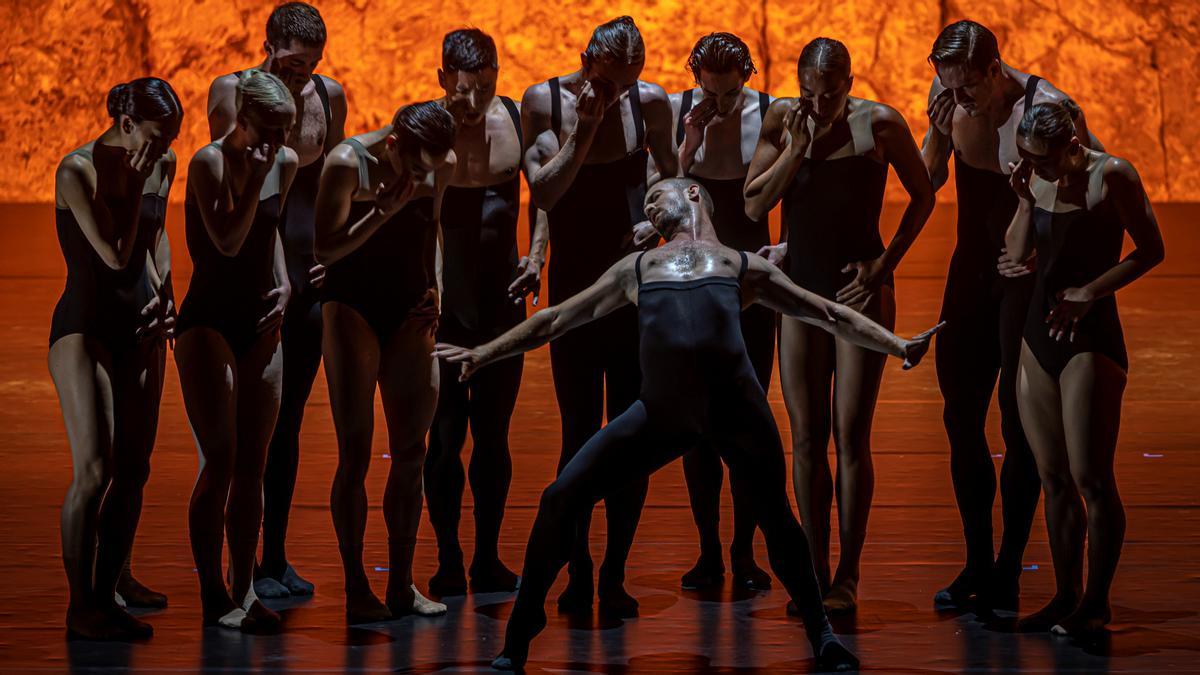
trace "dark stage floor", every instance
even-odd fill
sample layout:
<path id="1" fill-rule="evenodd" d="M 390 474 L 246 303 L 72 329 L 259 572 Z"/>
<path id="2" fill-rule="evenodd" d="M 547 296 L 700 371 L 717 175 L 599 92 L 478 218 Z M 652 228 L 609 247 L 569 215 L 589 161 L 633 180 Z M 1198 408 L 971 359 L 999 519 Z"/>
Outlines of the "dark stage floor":
<path id="1" fill-rule="evenodd" d="M 70 477 L 69 453 L 54 390 L 44 366 L 50 313 L 63 283 L 49 206 L 0 208 L 0 514 L 0 671 L 139 670 L 146 672 L 252 670 L 294 671 L 389 670 L 420 672 L 484 670 L 497 649 L 512 597 L 499 594 L 451 598 L 448 616 L 352 628 L 344 626 L 340 569 L 327 501 L 336 453 L 323 377 L 310 402 L 289 550 L 295 566 L 318 585 L 312 600 L 274 604 L 286 617 L 286 632 L 274 637 L 243 636 L 201 627 L 197 587 L 187 541 L 185 509 L 198 464 L 173 368 L 169 369 L 159 438 L 134 560 L 141 579 L 170 594 L 170 609 L 149 615 L 157 635 L 144 645 L 67 642 L 62 624 L 67 595 L 58 539 L 59 508 Z M 931 608 L 930 595 L 957 572 L 963 553 L 932 361 L 906 374 L 893 361 L 886 374 L 873 437 L 878 480 L 857 619 L 838 628 L 875 672 L 1200 672 L 1200 510 L 1197 402 L 1200 397 L 1200 308 L 1200 233 L 1194 228 L 1200 205 L 1164 205 L 1158 209 L 1167 240 L 1168 262 L 1119 296 L 1132 365 L 1116 464 L 1129 518 L 1128 538 L 1114 593 L 1115 621 L 1107 638 L 1087 645 L 1043 635 L 1016 635 L 982 625 L 971 616 L 939 615 Z M 631 559 L 628 588 L 642 601 L 642 617 L 621 622 L 556 618 L 534 646 L 531 672 L 806 672 L 813 666 L 800 626 L 785 616 L 782 590 L 752 595 L 680 592 L 677 579 L 694 561 L 697 544 L 678 463 L 657 474 Z M 530 355 L 512 436 L 515 476 L 501 551 L 509 565 L 518 568 L 540 490 L 552 477 L 558 454 L 558 422 L 545 349 Z M 922 330 L 936 321 L 953 233 L 953 207 L 941 207 L 899 272 L 899 332 Z M 1040 513 L 1026 560 L 1024 610 L 1034 610 L 1050 597 L 1053 581 Z M 386 567 L 384 529 L 378 506 L 385 471 L 376 465 L 368 487 L 375 506 L 368 525 L 367 564 Z M 423 523 L 414 573 L 422 589 L 434 570 L 435 546 L 429 524 Z M 173 209 L 170 222 L 181 298 L 187 269 L 180 209 Z M 770 397 L 786 439 L 787 423 L 776 378 Z M 383 429 L 376 435 L 376 463 L 386 462 Z M 592 541 L 602 541 L 604 518 L 597 518 Z M 472 536 L 467 500 L 462 538 Z M 990 432 L 998 456 L 998 427 L 993 415 Z M 728 496 L 723 524 L 728 542 Z"/>

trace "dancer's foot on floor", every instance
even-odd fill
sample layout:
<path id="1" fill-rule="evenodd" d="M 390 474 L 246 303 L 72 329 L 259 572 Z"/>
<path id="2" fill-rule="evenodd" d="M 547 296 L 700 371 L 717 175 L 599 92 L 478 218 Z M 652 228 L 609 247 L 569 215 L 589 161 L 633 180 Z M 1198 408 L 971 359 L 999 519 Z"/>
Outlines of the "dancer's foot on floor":
<path id="1" fill-rule="evenodd" d="M 69 638 L 105 641 L 120 640 L 128 640 L 132 637 L 128 630 L 121 625 L 113 621 L 111 616 L 107 612 L 93 607 L 81 608 L 69 607 L 67 613 L 65 621 Z"/>
<path id="2" fill-rule="evenodd" d="M 1112 619 L 1111 607 L 1106 603 L 1102 604 L 1085 601 L 1073 612 L 1059 621 L 1050 629 L 1055 635 L 1070 636 L 1077 636 L 1098 633 L 1104 630 Z"/>
<path id="3" fill-rule="evenodd" d="M 858 670 L 860 666 L 859 660 L 851 651 L 844 646 L 834 633 L 828 621 L 823 619 L 822 626 L 814 628 L 806 625 L 805 629 L 816 660 L 816 668 L 818 672 L 842 672 Z"/>
<path id="4" fill-rule="evenodd" d="M 166 595 L 148 588 L 129 573 L 122 573 L 117 583 L 116 591 L 121 597 L 127 607 L 162 609 L 167 607 L 168 600 Z"/>
<path id="5" fill-rule="evenodd" d="M 128 633 L 131 639 L 142 640 L 152 638 L 154 631 L 153 626 L 146 622 L 142 621 L 114 603 L 103 610 L 109 617 L 112 623 Z"/>
<path id="6" fill-rule="evenodd" d="M 502 563 L 499 559 L 487 561 L 474 561 L 470 568 L 470 581 L 469 586 L 472 593 L 511 592 L 517 590 L 519 583 L 519 576 Z"/>
<path id="7" fill-rule="evenodd" d="M 204 627 L 218 627 L 239 630 L 242 622 L 245 617 L 245 611 L 233 601 L 227 593 L 222 590 L 209 597 L 202 597 L 202 621 Z"/>
<path id="8" fill-rule="evenodd" d="M 285 586 L 292 596 L 312 596 L 315 592 L 315 585 L 302 577 L 297 573 L 293 566 L 288 564 L 279 580 L 280 583 Z"/>
<path id="9" fill-rule="evenodd" d="M 847 579 L 835 583 L 823 599 L 823 604 L 827 613 L 831 616 L 839 616 L 854 613 L 857 608 L 857 581 Z"/>
<path id="10" fill-rule="evenodd" d="M 986 583 L 979 589 L 977 599 L 977 613 L 983 615 L 993 614 L 1003 612 L 1011 615 L 1018 613 L 1020 591 L 1019 574 L 1003 573 L 994 568 Z"/>
<path id="11" fill-rule="evenodd" d="M 447 605 L 429 599 L 419 592 L 415 585 L 410 585 L 407 593 L 401 592 L 387 599 L 387 606 L 394 620 L 409 615 L 427 617 L 443 616 L 447 611 Z"/>
<path id="12" fill-rule="evenodd" d="M 948 586 L 936 592 L 933 599 L 935 608 L 940 610 L 963 609 L 967 607 L 979 592 L 987 575 L 965 567 L 959 574 Z"/>
<path id="13" fill-rule="evenodd" d="M 432 595 L 440 598 L 466 594 L 468 586 L 466 576 L 461 564 L 454 566 L 448 565 L 440 566 L 428 583 L 428 589 Z"/>
<path id="14" fill-rule="evenodd" d="M 581 572 L 570 576 L 566 588 L 557 598 L 557 608 L 560 613 L 571 614 L 585 614 L 591 612 L 593 604 L 594 588 L 590 570 L 585 573 Z"/>
<path id="15" fill-rule="evenodd" d="M 241 623 L 240 630 L 245 633 L 267 635 L 279 633 L 282 629 L 282 616 L 266 607 L 255 597 L 245 608 L 245 617 Z"/>
<path id="16" fill-rule="evenodd" d="M 734 585 L 738 587 L 756 591 L 765 591 L 770 589 L 772 584 L 771 576 L 764 570 L 758 566 L 752 556 L 744 557 L 737 556 L 732 558 L 732 573 Z"/>
<path id="17" fill-rule="evenodd" d="M 347 592 L 346 609 L 347 623 L 352 625 L 357 624 L 373 623 L 391 620 L 392 614 L 388 607 L 372 592 L 368 589 L 363 591 Z"/>
<path id="18" fill-rule="evenodd" d="M 627 593 L 623 585 L 615 582 L 607 583 L 602 582 L 598 588 L 599 608 L 600 613 L 614 618 L 632 618 L 638 616 L 639 602 L 631 595 Z"/>
<path id="19" fill-rule="evenodd" d="M 1018 632 L 1029 633 L 1041 633 L 1049 631 L 1057 624 L 1073 613 L 1079 605 L 1077 598 L 1073 596 L 1055 595 L 1046 606 L 1034 613 L 1019 620 L 1016 625 Z"/>
<path id="20" fill-rule="evenodd" d="M 711 587 L 722 583 L 725 571 L 724 563 L 718 556 L 707 556 L 702 554 L 693 567 L 681 577 L 681 588 L 688 590 L 696 590 Z"/>
<path id="21" fill-rule="evenodd" d="M 254 589 L 257 597 L 271 599 L 278 599 L 290 597 L 291 593 L 289 589 L 278 580 L 270 577 L 260 577 L 255 579 L 254 584 Z"/>
<path id="22" fill-rule="evenodd" d="M 532 641 L 544 628 L 546 624 L 546 619 L 543 612 L 539 617 L 535 617 L 527 626 L 524 622 L 511 619 L 506 631 L 504 647 L 499 655 L 494 658 L 491 665 L 495 669 L 505 671 L 523 671 L 528 658 L 529 646 Z"/>

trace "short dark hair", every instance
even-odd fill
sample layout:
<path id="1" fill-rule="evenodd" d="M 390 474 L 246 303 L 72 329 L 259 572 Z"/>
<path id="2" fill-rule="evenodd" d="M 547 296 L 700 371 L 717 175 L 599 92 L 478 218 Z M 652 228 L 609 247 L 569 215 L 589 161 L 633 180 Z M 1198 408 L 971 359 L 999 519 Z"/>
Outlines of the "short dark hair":
<path id="1" fill-rule="evenodd" d="M 275 8 L 268 18 L 266 28 L 267 41 L 272 45 L 278 47 L 285 47 L 296 41 L 307 46 L 323 46 L 327 39 L 326 27 L 319 12 L 315 7 L 303 2 L 287 2 Z"/>
<path id="2" fill-rule="evenodd" d="M 497 49 L 493 38 L 477 28 L 465 28 L 452 31 L 445 35 L 442 48 L 442 70 L 448 72 L 478 72 L 487 68 L 498 69 Z"/>
<path id="3" fill-rule="evenodd" d="M 1068 98 L 1058 102 L 1046 102 L 1033 105 L 1026 109 L 1017 127 L 1017 134 L 1026 139 L 1035 139 L 1053 146 L 1059 146 L 1070 140 L 1075 134 L 1075 120 L 1080 112 L 1078 105 L 1072 100 Z"/>
<path id="4" fill-rule="evenodd" d="M 428 101 L 402 106 L 396 113 L 392 121 L 392 131 L 396 134 L 404 133 L 416 140 L 422 148 L 433 154 L 444 154 L 453 148 L 456 136 L 456 126 L 453 116 L 436 101 Z"/>
<path id="5" fill-rule="evenodd" d="M 714 73 L 724 73 L 736 71 L 745 79 L 757 71 L 752 60 L 748 46 L 736 35 L 726 32 L 714 32 L 703 37 L 695 43 L 688 60 L 687 65 L 698 82 L 702 69 Z"/>
<path id="6" fill-rule="evenodd" d="M 985 71 L 993 60 L 1001 60 L 996 37 L 989 29 L 976 22 L 968 20 L 961 20 L 945 27 L 935 40 L 928 59 L 936 68 L 947 65 L 954 66 L 965 66 L 972 70 Z"/>
<path id="7" fill-rule="evenodd" d="M 584 52 L 589 61 L 599 61 L 623 65 L 629 65 L 645 61 L 645 46 L 640 32 L 632 18 L 628 16 L 621 16 L 596 27 Z"/>
<path id="8" fill-rule="evenodd" d="M 801 70 L 812 68 L 822 72 L 831 72 L 840 74 L 847 77 L 851 76 L 851 58 L 847 47 L 841 42 L 832 38 L 818 37 L 809 42 L 803 49 L 798 58 L 797 67 L 797 76 Z"/>
<path id="9" fill-rule="evenodd" d="M 122 115 L 126 115 L 136 122 L 149 121 L 158 121 L 171 119 L 181 122 L 183 117 L 183 109 L 178 97 L 169 83 L 164 80 L 153 77 L 146 77 L 119 84 L 110 89 L 106 104 L 108 113 L 113 120 L 117 120 Z"/>

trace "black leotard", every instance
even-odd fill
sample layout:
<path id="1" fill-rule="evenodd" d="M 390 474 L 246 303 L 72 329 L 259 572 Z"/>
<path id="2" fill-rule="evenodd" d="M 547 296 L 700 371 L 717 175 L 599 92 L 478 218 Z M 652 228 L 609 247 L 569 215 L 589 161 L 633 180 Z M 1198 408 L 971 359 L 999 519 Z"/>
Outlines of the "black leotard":
<path id="1" fill-rule="evenodd" d="M 251 347 L 258 337 L 257 322 L 266 315 L 274 301 L 262 297 L 276 286 L 273 274 L 275 247 L 281 212 L 281 201 L 279 191 L 279 164 L 277 159 L 264 184 L 269 196 L 259 197 L 253 221 L 237 254 L 232 256 L 223 255 L 214 245 L 193 195 L 189 192 L 185 201 L 186 240 L 193 267 L 191 282 L 180 309 L 177 324 L 177 333 L 181 335 L 194 327 L 202 326 L 218 330 L 239 359 Z M 220 141 L 209 144 L 221 149 Z M 233 199 L 235 203 L 242 198 L 235 194 Z"/>
<path id="2" fill-rule="evenodd" d="M 81 230 L 75 217 L 69 208 L 56 208 L 56 231 L 67 268 L 66 285 L 53 313 L 50 335 L 50 345 L 68 334 L 81 333 L 97 340 L 112 353 L 133 349 L 137 345 L 136 330 L 143 322 L 139 314 L 153 297 L 154 293 L 146 267 L 147 256 L 153 256 L 158 233 L 162 230 L 165 220 L 166 202 L 159 194 L 142 194 L 134 247 L 124 269 L 114 270 L 102 261 Z M 120 212 L 121 203 L 113 202 L 107 205 L 116 218 Z M 92 153 L 84 148 L 73 152 L 92 162 Z"/>
<path id="3" fill-rule="evenodd" d="M 876 160 L 867 154 L 876 146 L 872 126 L 872 104 L 867 103 L 859 114 L 843 117 L 829 133 L 847 135 L 853 151 L 844 155 L 839 151 L 824 159 L 804 158 L 793 181 L 783 195 L 782 214 L 788 233 L 788 274 L 797 285 L 833 300 L 838 291 L 854 280 L 855 272 L 841 272 L 848 263 L 876 259 L 886 250 L 879 233 L 879 222 L 888 172 L 887 164 Z M 886 285 L 895 286 L 890 273 L 884 281 Z"/>
<path id="4" fill-rule="evenodd" d="M 1023 332 L 1033 280 L 1029 277 L 1010 279 L 998 275 L 997 266 L 1007 229 L 1019 203 L 1010 186 L 1008 175 L 970 166 L 955 152 L 955 177 L 957 201 L 957 239 L 947 278 L 941 315 L 946 324 L 937 339 L 935 355 L 939 386 L 945 402 L 943 416 L 951 451 L 951 472 L 967 546 L 967 568 L 977 581 L 986 577 L 993 562 L 992 508 L 996 490 L 996 473 L 984 429 L 993 389 L 997 389 L 1005 454 L 1000 474 L 1004 531 L 999 560 L 994 561 L 1004 578 L 1015 579 L 1020 573 L 1023 554 L 1040 495 L 1040 481 L 1032 454 L 1021 425 L 1016 399 L 1016 380 Z M 1040 77 L 1030 76 L 1026 85 L 1025 108 L 1032 106 Z"/>
<path id="5" fill-rule="evenodd" d="M 506 634 L 506 650 L 527 643 L 544 624 L 544 599 L 570 552 L 570 523 L 600 500 L 675 460 L 705 437 L 713 436 L 731 468 L 731 480 L 742 482 L 752 496 L 755 517 L 765 536 L 773 569 L 805 616 L 805 629 L 815 643 L 828 625 L 805 536 L 790 507 L 786 489 L 787 471 L 782 445 L 769 405 L 751 365 L 739 328 L 742 309 L 739 277 L 708 277 L 685 281 L 640 282 L 642 256 L 638 256 L 638 313 L 640 329 L 640 358 L 644 374 L 639 400 L 593 436 L 543 493 L 527 549 L 523 576 Z M 741 272 L 746 270 L 746 254 L 741 252 Z"/>
<path id="6" fill-rule="evenodd" d="M 548 297 L 554 305 L 588 287 L 626 252 L 624 247 L 634 224 L 645 219 L 642 209 L 646 188 L 647 153 L 638 84 L 627 92 L 636 134 L 635 150 L 612 162 L 582 165 L 571 185 L 547 213 L 549 225 Z M 610 421 L 635 402 L 640 384 L 637 321 L 633 308 L 624 308 L 550 343 L 551 365 L 562 426 L 561 469 L 600 427 L 605 410 Z M 639 519 L 647 485 L 644 481 L 627 492 L 607 499 L 608 541 L 604 568 L 614 580 L 619 580 Z M 581 517 L 575 535 L 576 550 L 572 569 L 591 574 L 588 547 L 589 514 Z M 559 78 L 548 81 L 551 97 L 551 129 L 562 138 L 562 104 Z"/>
<path id="7" fill-rule="evenodd" d="M 436 222 L 433 216 L 433 197 L 423 197 L 412 200 L 385 222 L 359 247 L 328 267 L 323 288 L 322 302 L 339 302 L 357 311 L 368 323 L 382 345 L 414 312 L 436 312 L 436 287 L 433 268 L 436 243 Z M 368 151 L 357 139 L 349 138 L 342 142 L 354 148 L 359 164 L 359 191 L 369 191 Z M 348 222 L 357 222 L 373 207 L 373 201 L 358 201 L 351 204 Z"/>
<path id="8" fill-rule="evenodd" d="M 1057 304 L 1057 294 L 1066 288 L 1081 287 L 1095 280 L 1117 264 L 1120 259 L 1124 235 L 1124 227 L 1115 209 L 1107 199 L 1094 206 L 1056 213 L 1034 205 L 1032 219 L 1036 232 L 1037 258 L 1037 279 L 1024 330 L 1024 338 L 1040 365 L 1051 377 L 1058 379 L 1068 362 L 1078 353 L 1095 352 L 1103 354 L 1128 371 L 1128 358 L 1114 294 L 1097 299 L 1078 323 L 1073 341 L 1066 335 L 1061 341 L 1050 338 L 1046 317 Z M 1104 155 L 1095 161 L 1089 175 L 1089 194 L 1101 194 L 1104 168 L 1108 156 Z"/>

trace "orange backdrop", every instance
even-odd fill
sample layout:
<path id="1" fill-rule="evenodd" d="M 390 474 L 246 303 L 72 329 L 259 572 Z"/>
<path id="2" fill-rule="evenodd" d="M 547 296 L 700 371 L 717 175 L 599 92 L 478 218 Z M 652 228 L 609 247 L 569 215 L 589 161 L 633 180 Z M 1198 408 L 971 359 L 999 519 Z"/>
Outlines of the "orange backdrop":
<path id="1" fill-rule="evenodd" d="M 782 96 L 796 93 L 794 62 L 804 42 L 823 34 L 848 44 L 854 61 L 856 95 L 888 102 L 904 113 L 918 138 L 925 131 L 924 105 L 932 71 L 924 59 L 941 25 L 966 16 L 987 24 L 998 34 L 1004 59 L 1019 67 L 1043 75 L 1074 96 L 1087 111 L 1090 123 L 1111 151 L 1131 159 L 1139 169 L 1155 200 L 1200 200 L 1200 165 L 1194 148 L 1200 140 L 1200 125 L 1187 122 L 1200 97 L 1200 3 L 1193 0 L 954 1 L 721 0 L 713 2 L 671 0 L 550 2 L 534 0 L 346 0 L 317 2 L 331 35 L 321 71 L 343 83 L 350 99 L 349 134 L 382 124 L 401 103 L 436 96 L 441 36 L 453 27 L 478 26 L 496 37 L 501 59 L 501 93 L 518 98 L 528 84 L 573 70 L 593 25 L 620 14 L 632 14 L 643 31 L 649 53 L 644 77 L 674 91 L 692 84 L 683 62 L 696 38 L 709 31 L 737 32 L 751 46 L 760 71 L 750 84 Z M 177 146 L 183 179 L 190 154 L 208 140 L 204 115 L 207 86 L 214 76 L 260 62 L 266 17 L 274 4 L 212 0 L 45 0 L 21 2 L 0 2 L 0 24 L 6 28 L 0 47 L 0 202 L 51 201 L 54 169 L 61 155 L 99 133 L 107 122 L 103 102 L 112 84 L 147 74 L 167 78 L 179 92 L 188 114 Z"/>

